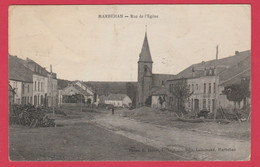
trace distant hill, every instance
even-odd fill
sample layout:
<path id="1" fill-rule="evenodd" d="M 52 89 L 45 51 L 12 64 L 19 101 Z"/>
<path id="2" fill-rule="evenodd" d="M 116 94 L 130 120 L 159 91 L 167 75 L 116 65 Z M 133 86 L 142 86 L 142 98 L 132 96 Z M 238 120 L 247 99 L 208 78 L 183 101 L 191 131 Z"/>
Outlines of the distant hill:
<path id="1" fill-rule="evenodd" d="M 58 85 L 58 90 L 62 90 L 63 89 L 67 86 L 68 86 L 69 83 L 72 83 L 72 81 L 61 79 L 57 79 Z"/>
<path id="2" fill-rule="evenodd" d="M 137 84 L 137 82 L 103 82 L 91 81 L 87 81 L 89 82 L 84 82 L 86 85 L 90 87 L 96 92 L 100 95 L 107 95 L 111 93 L 116 94 L 126 94 L 131 98 L 132 102 L 132 103 L 135 107 L 136 100 Z"/>
<path id="3" fill-rule="evenodd" d="M 107 95 L 111 93 L 116 94 L 127 94 L 131 99 L 133 103 L 133 105 L 135 105 L 136 97 L 137 86 L 137 82 L 111 82 L 93 81 L 87 81 L 89 82 L 84 82 L 87 86 L 91 87 L 97 94 L 102 95 Z M 68 84 L 74 82 L 72 81 L 62 79 L 58 79 L 58 89 L 60 90 L 65 88 Z"/>

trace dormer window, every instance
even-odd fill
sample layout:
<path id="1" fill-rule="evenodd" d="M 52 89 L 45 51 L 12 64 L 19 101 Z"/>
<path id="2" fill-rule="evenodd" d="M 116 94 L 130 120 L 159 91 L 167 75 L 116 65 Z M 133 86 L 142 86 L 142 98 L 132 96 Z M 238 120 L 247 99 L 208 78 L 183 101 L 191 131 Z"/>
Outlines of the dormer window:
<path id="1" fill-rule="evenodd" d="M 148 68 L 145 64 L 144 69 L 145 74 L 148 70 L 147 68 Z"/>

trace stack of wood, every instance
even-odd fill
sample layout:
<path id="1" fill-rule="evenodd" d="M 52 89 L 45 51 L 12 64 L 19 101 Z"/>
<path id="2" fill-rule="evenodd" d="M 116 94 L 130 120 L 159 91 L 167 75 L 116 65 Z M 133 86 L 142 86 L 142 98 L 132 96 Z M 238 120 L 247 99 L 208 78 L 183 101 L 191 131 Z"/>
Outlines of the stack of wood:
<path id="1" fill-rule="evenodd" d="M 18 105 L 14 105 L 13 111 L 13 115 L 11 116 L 10 121 L 11 124 L 15 124 L 27 126 L 34 128 L 35 127 L 54 127 L 55 125 L 54 119 L 50 119 L 46 114 L 46 109 L 40 108 L 30 105 L 23 105 L 25 106 Z"/>

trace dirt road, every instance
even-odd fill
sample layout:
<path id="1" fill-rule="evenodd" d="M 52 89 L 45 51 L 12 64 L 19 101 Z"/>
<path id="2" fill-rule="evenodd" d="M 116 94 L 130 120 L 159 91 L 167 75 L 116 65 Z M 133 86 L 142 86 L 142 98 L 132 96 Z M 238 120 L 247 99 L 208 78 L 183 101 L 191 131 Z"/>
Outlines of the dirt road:
<path id="1" fill-rule="evenodd" d="M 177 156 L 184 160 L 224 160 L 228 161 L 233 160 L 250 160 L 250 143 L 249 141 L 233 139 L 227 137 L 197 132 L 170 127 L 160 126 L 147 123 L 141 122 L 118 116 L 112 115 L 107 114 L 106 116 L 100 117 L 94 120 L 95 124 L 110 131 L 121 135 L 142 143 L 148 145 L 155 147 L 157 151 L 162 152 L 166 150 L 171 152 Z"/>
<path id="2" fill-rule="evenodd" d="M 197 132 L 176 128 L 156 125 L 114 115 L 110 113 L 91 113 L 87 112 L 80 115 L 57 118 L 56 123 L 63 126 L 52 128 L 36 128 L 32 129 L 25 127 L 16 127 L 14 126 L 9 129 L 9 154 L 11 160 L 30 160 L 34 161 L 57 160 L 65 160 L 72 161 L 83 160 L 88 161 L 111 160 L 168 160 L 172 161 L 193 160 L 250 160 L 250 142 L 246 140 L 239 140 L 222 136 Z"/>
<path id="3" fill-rule="evenodd" d="M 13 161 L 118 161 L 122 160 L 137 161 L 166 160 L 170 161 L 181 160 L 181 158 L 168 152 L 160 152 L 154 151 L 156 147 L 149 146 L 121 135 L 114 133 L 112 133 L 105 128 L 101 128 L 91 121 L 93 118 L 93 114 L 89 113 L 85 113 L 85 118 L 65 119 L 57 120 L 58 125 L 62 125 L 62 126 L 46 128 L 35 128 L 31 129 L 27 127 L 13 126 L 9 127 L 9 158 Z M 142 151 L 138 149 L 142 147 Z"/>

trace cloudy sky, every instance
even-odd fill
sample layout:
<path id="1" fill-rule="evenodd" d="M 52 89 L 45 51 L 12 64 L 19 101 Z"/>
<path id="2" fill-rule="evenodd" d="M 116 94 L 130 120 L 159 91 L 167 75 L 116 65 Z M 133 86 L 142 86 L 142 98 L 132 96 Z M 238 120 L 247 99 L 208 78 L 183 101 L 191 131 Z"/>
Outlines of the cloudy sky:
<path id="1" fill-rule="evenodd" d="M 41 65 L 48 69 L 51 63 L 53 67 L 53 71 L 57 73 L 58 78 L 72 80 L 97 81 L 137 81 L 137 63 L 143 42 L 145 31 L 145 25 L 147 25 L 147 34 L 153 61 L 153 73 L 159 73 L 176 74 L 190 65 L 198 62 L 214 59 L 216 55 L 216 45 L 219 45 L 219 58 L 223 58 L 229 56 L 234 55 L 235 51 L 242 51 L 251 49 L 251 9 L 249 5 L 138 5 L 121 5 L 117 6 L 111 5 L 107 6 L 87 5 L 66 5 L 62 6 L 11 6 L 9 9 L 9 53 L 24 59 L 28 57 L 34 60 Z M 98 15 L 103 15 L 106 14 L 121 14 L 125 16 L 137 15 L 138 18 L 132 18 L 128 17 L 120 18 L 98 18 Z M 147 14 L 157 16 L 159 18 L 139 18 L 139 16 Z"/>

